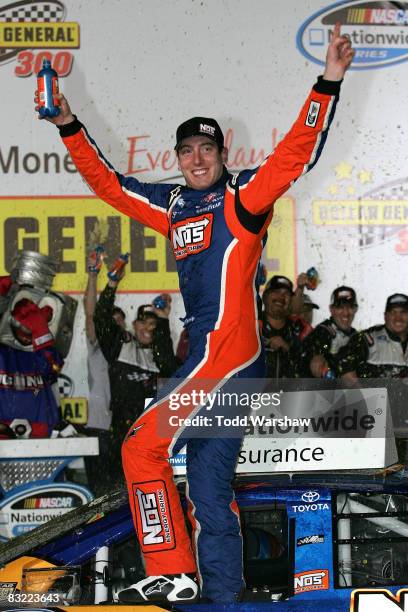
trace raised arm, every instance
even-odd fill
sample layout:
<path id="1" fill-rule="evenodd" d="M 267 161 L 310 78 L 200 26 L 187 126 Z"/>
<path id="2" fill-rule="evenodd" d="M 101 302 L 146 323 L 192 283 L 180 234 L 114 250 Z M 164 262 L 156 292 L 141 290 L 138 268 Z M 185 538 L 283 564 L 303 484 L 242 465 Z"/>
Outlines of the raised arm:
<path id="1" fill-rule="evenodd" d="M 79 172 L 94 193 L 103 200 L 121 212 L 154 229 L 164 235 L 168 236 L 167 203 L 171 187 L 164 185 L 156 185 L 140 182 L 133 177 L 126 177 L 115 170 L 111 164 L 107 161 L 98 147 L 85 128 L 72 112 L 69 103 L 63 94 L 57 94 L 60 101 L 60 115 L 45 119 L 57 126 L 61 136 Z M 36 93 L 35 101 L 38 102 Z"/>
<path id="2" fill-rule="evenodd" d="M 255 215 L 265 213 L 273 208 L 273 203 L 303 174 L 307 172 L 316 164 L 325 143 L 328 129 L 332 121 L 339 94 L 341 81 L 352 60 L 354 53 L 349 38 L 340 35 L 340 24 L 336 24 L 327 52 L 324 74 L 317 81 L 307 99 L 294 125 L 272 154 L 255 170 L 242 173 L 240 179 L 240 200 L 247 211 Z"/>

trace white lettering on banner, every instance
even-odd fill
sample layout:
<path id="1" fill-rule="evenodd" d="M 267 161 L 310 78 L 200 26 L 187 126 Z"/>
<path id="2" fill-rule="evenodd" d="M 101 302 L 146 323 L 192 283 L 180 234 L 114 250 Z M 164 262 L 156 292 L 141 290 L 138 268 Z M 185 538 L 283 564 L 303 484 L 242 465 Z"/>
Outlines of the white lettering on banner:
<path id="1" fill-rule="evenodd" d="M 149 545 L 163 543 L 164 539 L 160 534 L 162 529 L 155 493 L 150 493 L 146 494 L 138 488 L 136 492 L 142 524 L 142 531 L 144 535 L 143 542 L 145 545 Z"/>
<path id="2" fill-rule="evenodd" d="M 351 595 L 350 612 L 408 612 L 408 589 L 400 589 L 395 597 L 390 591 L 385 589 L 367 590 L 364 589 L 353 591 Z"/>

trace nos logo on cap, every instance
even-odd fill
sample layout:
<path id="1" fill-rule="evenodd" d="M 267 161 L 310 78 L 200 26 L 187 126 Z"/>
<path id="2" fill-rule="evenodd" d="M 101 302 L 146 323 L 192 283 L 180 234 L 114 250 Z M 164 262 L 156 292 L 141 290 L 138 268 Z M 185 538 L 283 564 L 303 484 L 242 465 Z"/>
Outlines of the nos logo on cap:
<path id="1" fill-rule="evenodd" d="M 205 124 L 200 123 L 200 132 L 214 136 L 215 132 L 215 127 Z"/>

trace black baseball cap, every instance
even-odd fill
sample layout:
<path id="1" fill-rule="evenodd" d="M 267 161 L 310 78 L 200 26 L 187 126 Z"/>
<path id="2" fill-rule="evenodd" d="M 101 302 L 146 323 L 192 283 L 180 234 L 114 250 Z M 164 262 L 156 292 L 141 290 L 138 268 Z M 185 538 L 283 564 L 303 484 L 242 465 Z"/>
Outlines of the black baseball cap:
<path id="1" fill-rule="evenodd" d="M 320 309 L 320 308 L 317 304 L 313 302 L 309 295 L 305 294 L 303 296 L 303 306 L 307 306 L 313 309 Z"/>
<path id="2" fill-rule="evenodd" d="M 401 294 L 397 293 L 392 295 L 387 298 L 385 312 L 390 311 L 392 308 L 397 307 L 402 308 L 408 310 L 408 296 L 404 294 Z"/>
<path id="3" fill-rule="evenodd" d="M 333 292 L 331 296 L 330 302 L 330 306 L 336 306 L 334 307 L 340 306 L 346 304 L 356 307 L 358 306 L 355 292 L 353 288 L 345 286 L 341 286 L 336 288 Z"/>
<path id="4" fill-rule="evenodd" d="M 182 123 L 177 129 L 176 134 L 176 142 L 175 149 L 178 150 L 183 140 L 193 136 L 205 136 L 216 142 L 220 149 L 224 147 L 224 135 L 217 121 L 213 118 L 199 117 L 194 117 Z"/>
<path id="5" fill-rule="evenodd" d="M 264 289 L 264 293 L 271 290 L 284 289 L 288 290 L 292 296 L 294 292 L 293 289 L 293 284 L 291 280 L 287 277 L 278 275 L 274 275 L 266 284 Z"/>
<path id="6" fill-rule="evenodd" d="M 150 304 L 140 305 L 137 311 L 137 313 L 136 320 L 140 321 L 144 321 L 148 318 L 158 319 L 158 315 L 154 312 L 154 307 Z"/>

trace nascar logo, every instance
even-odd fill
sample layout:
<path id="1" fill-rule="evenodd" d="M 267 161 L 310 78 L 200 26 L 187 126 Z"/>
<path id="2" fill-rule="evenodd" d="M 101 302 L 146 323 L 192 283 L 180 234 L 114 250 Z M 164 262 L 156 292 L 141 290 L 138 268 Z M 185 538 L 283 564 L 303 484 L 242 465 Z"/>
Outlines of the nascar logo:
<path id="1" fill-rule="evenodd" d="M 24 501 L 24 509 L 33 509 L 56 508 L 69 508 L 73 507 L 73 497 L 43 497 L 41 498 L 29 498 Z"/>
<path id="2" fill-rule="evenodd" d="M 350 0 L 342 2 L 337 2 L 311 15 L 301 26 L 297 34 L 297 48 L 307 59 L 324 66 L 327 45 L 336 22 L 340 22 L 342 26 L 342 33 L 350 37 L 356 52 L 351 68 L 355 70 L 376 68 L 388 66 L 408 60 L 408 37 L 405 30 L 408 23 L 408 2 L 385 2 L 381 0 L 373 0 L 363 1 Z"/>

